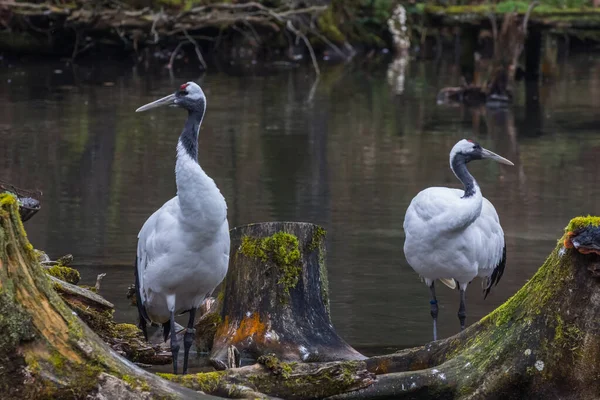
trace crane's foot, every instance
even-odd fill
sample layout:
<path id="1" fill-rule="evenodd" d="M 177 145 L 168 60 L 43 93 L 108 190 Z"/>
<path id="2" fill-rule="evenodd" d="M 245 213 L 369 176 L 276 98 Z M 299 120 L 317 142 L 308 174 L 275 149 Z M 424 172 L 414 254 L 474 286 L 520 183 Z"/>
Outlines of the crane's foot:
<path id="1" fill-rule="evenodd" d="M 461 330 L 462 332 L 465 328 L 466 313 L 465 300 L 465 290 L 460 289 L 460 304 L 458 313 L 458 317 L 460 322 Z"/>
<path id="2" fill-rule="evenodd" d="M 184 340 L 184 351 L 183 374 L 187 374 L 188 365 L 188 361 L 190 349 L 194 341 L 196 329 L 192 328 L 187 328 L 184 337 L 183 342 Z"/>
<path id="3" fill-rule="evenodd" d="M 438 303 L 436 298 L 435 291 L 434 283 L 432 283 L 431 287 L 430 285 L 431 298 L 430 302 L 431 310 L 430 312 L 433 319 L 433 340 L 436 341 L 437 339 L 437 327 L 438 307 Z"/>
<path id="4" fill-rule="evenodd" d="M 171 312 L 170 321 L 170 327 L 171 347 L 173 366 L 173 372 L 176 376 L 177 372 L 177 367 L 178 355 L 180 347 L 175 327 L 175 319 L 174 312 Z"/>
<path id="5" fill-rule="evenodd" d="M 196 329 L 194 329 L 195 318 L 196 308 L 192 308 L 189 312 L 189 319 L 188 326 L 185 333 L 183 341 L 184 341 L 184 351 L 183 374 L 187 374 L 188 366 L 188 361 L 190 349 L 194 341 Z"/>

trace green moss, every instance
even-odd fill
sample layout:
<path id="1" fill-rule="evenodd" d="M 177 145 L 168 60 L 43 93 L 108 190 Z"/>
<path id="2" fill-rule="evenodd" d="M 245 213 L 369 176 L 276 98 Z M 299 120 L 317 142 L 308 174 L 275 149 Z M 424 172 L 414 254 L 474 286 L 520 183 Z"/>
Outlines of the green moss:
<path id="1" fill-rule="evenodd" d="M 313 231 L 312 239 L 308 247 L 308 251 L 313 251 L 319 248 L 325 238 L 327 233 L 325 229 L 319 226 L 315 226 L 314 233 Z"/>
<path id="2" fill-rule="evenodd" d="M 142 333 L 140 329 L 135 325 L 126 323 L 123 323 L 114 325 L 114 332 L 117 337 L 124 339 L 130 339 L 137 338 Z"/>
<path id="3" fill-rule="evenodd" d="M 502 14 L 516 12 L 520 14 L 525 14 L 529 7 L 530 3 L 526 1 L 503 1 L 496 4 L 470 4 L 444 6 L 435 4 L 428 4 L 423 6 L 415 7 L 415 11 L 419 13 L 428 13 L 440 15 L 457 16 L 479 16 L 486 17 L 491 13 L 503 15 Z M 534 8 L 531 15 L 555 16 L 582 15 L 590 13 L 594 14 L 600 10 L 591 7 L 583 0 L 570 0 L 562 2 L 546 0 Z"/>
<path id="4" fill-rule="evenodd" d="M 274 375 L 281 375 L 285 379 L 289 378 L 293 370 L 292 364 L 288 363 L 283 363 L 273 354 L 267 354 L 259 357 L 257 361 L 258 363 L 263 365 L 269 369 Z"/>
<path id="5" fill-rule="evenodd" d="M 46 269 L 46 273 L 64 281 L 73 284 L 77 284 L 80 279 L 80 273 L 75 269 L 66 266 L 60 265 L 55 265 L 50 268 Z"/>
<path id="6" fill-rule="evenodd" d="M 339 44 L 345 43 L 346 37 L 341 33 L 334 20 L 333 12 L 333 8 L 330 6 L 327 10 L 320 15 L 317 21 L 318 26 L 323 35 L 333 42 Z"/>
<path id="7" fill-rule="evenodd" d="M 6 355 L 11 354 L 18 345 L 23 341 L 27 341 L 33 339 L 34 335 L 31 318 L 27 312 L 15 301 L 13 293 L 4 288 L 0 290 L 0 332 L 3 332 L 0 336 L 0 354 Z"/>
<path id="8" fill-rule="evenodd" d="M 115 329 L 115 324 L 113 318 L 114 310 L 98 310 L 75 301 L 69 301 L 69 307 L 74 310 L 81 319 L 98 335 L 106 340 L 115 337 L 116 334 Z"/>
<path id="9" fill-rule="evenodd" d="M 330 309 L 328 279 L 327 269 L 325 259 L 325 246 L 323 245 L 326 235 L 326 230 L 319 226 L 316 226 L 312 239 L 311 243 L 309 246 L 309 251 L 319 250 L 319 260 L 318 258 L 321 290 L 321 295 L 325 308 L 329 314 Z"/>
<path id="10" fill-rule="evenodd" d="M 577 217 L 572 219 L 566 228 L 564 232 L 570 232 L 586 227 L 590 226 L 592 227 L 596 227 L 600 226 L 600 217 L 592 216 L 588 216 L 586 217 Z"/>
<path id="11" fill-rule="evenodd" d="M 151 389 L 147 382 L 142 379 L 128 375 L 120 375 L 119 378 L 125 382 L 130 386 L 135 389 L 137 389 L 146 392 L 150 391 Z"/>
<path id="12" fill-rule="evenodd" d="M 179 375 L 160 373 L 156 374 L 163 378 L 180 384 L 191 389 L 198 391 L 198 390 L 209 393 L 215 392 L 220 386 L 223 378 L 227 371 L 220 371 L 216 372 L 200 373 L 195 374 Z"/>
<path id="13" fill-rule="evenodd" d="M 553 294 L 566 282 L 573 278 L 573 273 L 570 262 L 563 261 L 559 255 L 559 245 L 548 258 L 544 264 L 528 282 L 514 295 L 490 314 L 484 318 L 484 321 L 488 319 L 496 324 L 496 326 L 501 326 L 513 320 L 527 317 L 531 318 L 539 314 L 547 301 L 551 299 Z M 535 292 L 535 296 L 530 294 Z"/>
<path id="14" fill-rule="evenodd" d="M 255 238 L 247 236 L 242 237 L 242 243 L 240 249 L 240 253 L 248 257 L 275 264 L 278 270 L 278 283 L 283 289 L 284 295 L 289 295 L 291 289 L 295 288 L 298 282 L 302 270 L 300 260 L 300 251 L 298 238 L 294 235 L 284 232 L 277 232 L 271 236 L 264 238 Z"/>
<path id="15" fill-rule="evenodd" d="M 57 369 L 61 370 L 64 368 L 65 364 L 65 359 L 61 354 L 56 351 L 54 351 L 50 356 L 49 360 L 52 365 Z"/>

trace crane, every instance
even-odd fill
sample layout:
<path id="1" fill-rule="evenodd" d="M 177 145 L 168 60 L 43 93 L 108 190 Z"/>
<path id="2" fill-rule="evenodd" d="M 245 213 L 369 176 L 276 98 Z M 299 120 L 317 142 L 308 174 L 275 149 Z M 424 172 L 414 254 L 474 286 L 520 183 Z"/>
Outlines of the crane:
<path id="1" fill-rule="evenodd" d="M 146 322 L 162 324 L 164 341 L 168 338 L 170 332 L 174 374 L 177 374 L 177 360 L 180 347 L 175 330 L 175 316 L 189 312 L 189 322 L 183 339 L 184 345 L 183 375 L 187 373 L 189 352 L 195 336 L 194 323 L 197 308 L 225 277 L 228 268 L 230 241 L 226 201 L 213 180 L 204 171 L 198 163 L 198 134 L 206 109 L 206 98 L 200 86 L 193 82 L 186 82 L 175 93 L 138 108 L 136 113 L 162 106 L 180 107 L 188 111 L 188 117 L 177 144 L 175 171 L 177 194 L 147 219 L 139 233 L 135 269 L 137 301 L 141 328 L 147 340 Z"/>
<path id="2" fill-rule="evenodd" d="M 467 169 L 467 163 L 474 160 L 489 159 L 508 165 L 514 165 L 512 162 L 482 147 L 474 141 L 463 139 L 456 143 L 450 153 L 450 168 L 464 186 L 464 190 L 442 187 L 431 187 L 423 190 L 413 198 L 406 212 L 404 223 L 405 239 L 404 248 L 405 256 L 409 264 L 424 280 L 430 290 L 431 298 L 430 302 L 434 341 L 437 340 L 437 327 L 438 305 L 434 284 L 436 279 L 454 289 L 458 285 L 460 293 L 460 303 L 458 315 L 462 332 L 465 326 L 466 313 L 465 304 L 465 292 L 468 285 L 475 277 L 481 277 L 484 299 L 488 294 L 490 289 L 498 283 L 504 271 L 506 260 L 506 250 L 503 230 L 500 224 L 498 215 L 493 205 L 484 197 L 476 181 Z"/>

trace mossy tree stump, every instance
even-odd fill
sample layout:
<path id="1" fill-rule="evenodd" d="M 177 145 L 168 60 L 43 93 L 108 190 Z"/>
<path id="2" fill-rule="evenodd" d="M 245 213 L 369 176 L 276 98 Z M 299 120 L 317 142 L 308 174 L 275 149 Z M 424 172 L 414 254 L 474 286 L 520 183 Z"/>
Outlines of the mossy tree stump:
<path id="1" fill-rule="evenodd" d="M 238 227 L 231 230 L 231 250 L 229 271 L 218 299 L 221 303 L 221 320 L 216 329 L 211 356 L 218 366 L 227 361 L 227 353 L 230 346 L 235 346 L 241 355 L 242 362 L 253 361 L 266 354 L 273 354 L 282 361 L 319 361 L 356 360 L 365 358 L 337 335 L 330 320 L 327 275 L 325 263 L 325 231 L 320 227 L 309 223 L 271 222 Z"/>
<path id="2" fill-rule="evenodd" d="M 116 398 L 128 399 L 167 398 L 211 398 L 162 379 L 137 367 L 115 353 L 69 309 L 54 290 L 49 278 L 39 264 L 32 246 L 27 239 L 19 214 L 18 204 L 14 195 L 0 193 L 0 364 L 0 397 L 8 399 L 93 399 Z"/>

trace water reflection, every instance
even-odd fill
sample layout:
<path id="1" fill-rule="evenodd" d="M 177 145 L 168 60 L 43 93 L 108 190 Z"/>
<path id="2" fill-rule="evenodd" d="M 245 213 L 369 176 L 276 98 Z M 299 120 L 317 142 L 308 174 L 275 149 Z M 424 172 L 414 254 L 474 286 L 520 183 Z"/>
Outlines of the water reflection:
<path id="1" fill-rule="evenodd" d="M 448 152 L 456 141 L 467 136 L 515 162 L 515 168 L 485 162 L 471 167 L 486 197 L 495 204 L 506 233 L 508 264 L 503 279 L 484 303 L 475 284 L 468 292 L 468 324 L 480 318 L 515 292 L 543 262 L 568 219 L 578 214 L 598 213 L 600 137 L 597 116 L 600 64 L 586 57 L 561 64 L 559 77 L 537 89 L 520 86 L 512 111 L 436 107 L 434 99 L 439 88 L 458 83 L 458 67 L 443 60 L 438 63 L 407 61 L 402 92 L 388 83 L 387 65 L 326 67 L 316 88 L 310 67 L 260 75 L 236 76 L 215 72 L 199 78 L 197 71 L 176 71 L 172 82 L 166 70 L 148 71 L 116 65 L 81 66 L 70 70 L 61 65 L 17 65 L 0 69 L 1 132 L 4 142 L 0 149 L 1 177 L 19 186 L 44 190 L 43 208 L 26 226 L 33 244 L 55 256 L 73 252 L 87 283 L 94 284 L 96 273 L 107 272 L 102 293 L 117 305 L 117 319 L 134 321 L 135 310 L 127 306 L 126 287 L 131 283 L 137 233 L 145 219 L 175 193 L 174 172 L 175 146 L 185 115 L 175 110 L 161 110 L 143 115 L 132 112 L 140 105 L 171 92 L 181 81 L 200 80 L 208 98 L 208 111 L 200 136 L 199 158 L 203 168 L 214 178 L 228 201 L 231 226 L 258 221 L 297 220 L 319 223 L 328 229 L 328 260 L 333 320 L 340 334 L 355 346 L 401 347 L 419 344 L 430 338 L 428 291 L 404 260 L 402 222 L 407 205 L 416 193 L 427 186 L 460 186 L 448 166 Z M 458 293 L 439 289 L 441 338 L 456 333 Z"/>

